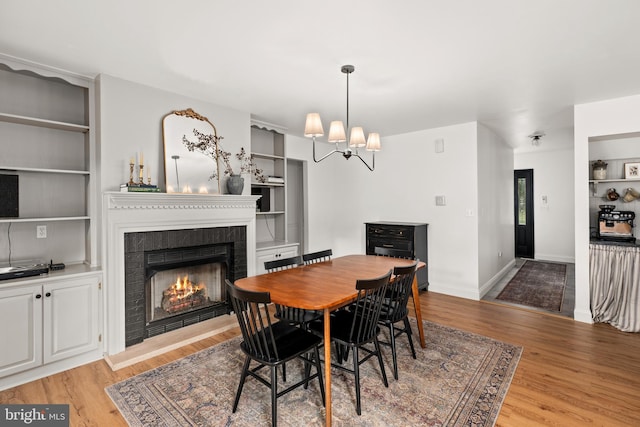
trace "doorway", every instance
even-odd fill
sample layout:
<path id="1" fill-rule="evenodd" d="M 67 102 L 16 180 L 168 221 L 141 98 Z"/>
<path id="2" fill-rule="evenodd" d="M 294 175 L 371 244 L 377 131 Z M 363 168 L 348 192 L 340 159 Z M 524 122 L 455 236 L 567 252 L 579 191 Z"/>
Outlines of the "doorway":
<path id="1" fill-rule="evenodd" d="M 305 210 L 305 162 L 299 160 L 287 159 L 287 170 L 286 174 L 287 178 L 287 230 L 288 242 L 293 243 L 299 243 L 299 253 L 302 254 L 306 248 L 305 235 L 305 222 L 306 217 Z"/>
<path id="2" fill-rule="evenodd" d="M 534 217 L 533 176 L 533 169 L 514 170 L 514 208 L 515 216 L 514 220 L 515 258 L 534 258 L 535 252 L 534 225 Z"/>

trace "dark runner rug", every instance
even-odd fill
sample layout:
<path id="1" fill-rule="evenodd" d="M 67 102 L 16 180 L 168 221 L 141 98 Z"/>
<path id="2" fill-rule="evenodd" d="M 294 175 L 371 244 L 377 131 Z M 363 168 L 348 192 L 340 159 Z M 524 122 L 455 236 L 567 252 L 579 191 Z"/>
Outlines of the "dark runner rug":
<path id="1" fill-rule="evenodd" d="M 354 376 L 334 369 L 332 373 L 333 426 L 493 426 L 521 356 L 522 348 L 468 332 L 424 321 L 427 348 L 422 349 L 416 344 L 417 360 L 411 358 L 406 337 L 398 340 L 399 381 L 393 380 L 390 349 L 383 346 L 389 388 L 384 387 L 374 358 L 361 366 L 362 416 L 356 416 Z M 270 397 L 268 388 L 253 379 L 246 381 L 236 414 L 231 411 L 244 356 L 239 348 L 240 336 L 228 341 L 110 386 L 105 389 L 130 426 L 265 426 L 271 424 Z M 278 399 L 278 425 L 283 426 L 323 426 L 325 410 L 322 404 L 317 380 L 313 380 L 307 390 L 300 388 Z M 291 361 L 287 367 L 287 383 L 292 384 L 302 371 L 302 365 Z M 412 318 L 414 332 L 417 325 Z"/>
<path id="2" fill-rule="evenodd" d="M 500 293 L 497 297 L 497 299 L 511 302 L 523 305 L 545 309 L 551 311 L 561 311 L 563 301 L 564 291 L 567 279 L 567 264 L 533 261 L 527 260 L 521 268 Z"/>

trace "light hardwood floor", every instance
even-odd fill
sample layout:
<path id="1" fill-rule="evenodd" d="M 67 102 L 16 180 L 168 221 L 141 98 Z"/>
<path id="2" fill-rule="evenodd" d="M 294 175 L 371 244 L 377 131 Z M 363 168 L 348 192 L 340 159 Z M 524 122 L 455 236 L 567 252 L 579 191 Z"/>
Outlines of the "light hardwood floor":
<path id="1" fill-rule="evenodd" d="M 623 333 L 606 324 L 589 325 L 558 316 L 519 308 L 446 296 L 432 292 L 421 294 L 421 308 L 424 319 L 491 337 L 495 339 L 523 346 L 524 351 L 497 421 L 498 426 L 640 426 L 640 334 Z M 127 426 L 104 390 L 106 386 L 187 355 L 235 336 L 239 331 L 235 328 L 114 372 L 105 361 L 96 362 L 56 375 L 1 392 L 0 403 L 70 403 L 71 426 Z"/>

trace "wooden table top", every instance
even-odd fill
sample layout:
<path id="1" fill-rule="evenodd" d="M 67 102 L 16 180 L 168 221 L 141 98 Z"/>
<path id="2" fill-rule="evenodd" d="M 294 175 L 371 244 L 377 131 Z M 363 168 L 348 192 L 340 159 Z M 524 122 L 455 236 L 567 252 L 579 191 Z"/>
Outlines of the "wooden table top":
<path id="1" fill-rule="evenodd" d="M 271 273 L 239 279 L 234 283 L 239 287 L 247 290 L 269 292 L 273 303 L 311 310 L 335 309 L 345 305 L 354 300 L 357 295 L 355 284 L 358 279 L 370 279 L 384 275 L 395 266 L 409 265 L 415 261 L 402 259 L 370 255 L 348 255 L 323 262 Z M 425 264 L 421 262 L 420 268 Z"/>

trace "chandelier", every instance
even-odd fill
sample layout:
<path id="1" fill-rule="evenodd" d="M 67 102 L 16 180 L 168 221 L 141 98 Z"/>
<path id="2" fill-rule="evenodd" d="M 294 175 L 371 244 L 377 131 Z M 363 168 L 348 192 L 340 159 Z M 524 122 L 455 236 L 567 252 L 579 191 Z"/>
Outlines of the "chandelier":
<path id="1" fill-rule="evenodd" d="M 346 115 L 346 128 L 350 133 L 350 137 L 347 144 L 345 128 L 342 121 L 331 121 L 328 139 L 328 143 L 335 143 L 335 148 L 330 152 L 318 159 L 316 157 L 316 137 L 325 135 L 319 113 L 307 113 L 304 135 L 306 137 L 311 137 L 313 141 L 313 160 L 318 163 L 335 153 L 341 153 L 347 160 L 353 156 L 359 158 L 362 162 L 369 170 L 373 171 L 375 167 L 375 152 L 380 150 L 380 137 L 378 133 L 369 133 L 367 140 L 365 141 L 364 131 L 362 127 L 349 128 L 349 75 L 354 72 L 355 68 L 353 65 L 343 65 L 340 70 L 346 74 L 347 80 Z M 371 167 L 359 154 L 358 149 L 363 147 L 368 151 L 372 151 L 372 162 Z M 344 149 L 339 145 L 346 142 Z"/>

